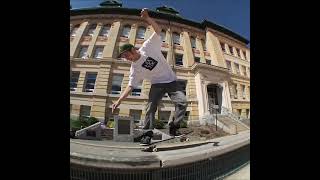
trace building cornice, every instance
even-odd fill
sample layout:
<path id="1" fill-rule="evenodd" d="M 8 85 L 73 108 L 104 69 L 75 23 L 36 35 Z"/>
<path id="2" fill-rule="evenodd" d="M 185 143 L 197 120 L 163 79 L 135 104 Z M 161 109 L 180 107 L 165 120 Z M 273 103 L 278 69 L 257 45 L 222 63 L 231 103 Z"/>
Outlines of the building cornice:
<path id="1" fill-rule="evenodd" d="M 232 31 L 227 28 L 207 20 L 203 20 L 201 23 L 182 18 L 180 16 L 172 15 L 155 11 L 151 10 L 149 10 L 149 15 L 154 18 L 161 19 L 163 19 L 184 24 L 195 27 L 201 29 L 211 28 L 236 39 L 243 43 L 248 44 L 249 40 Z M 93 14 L 119 14 L 135 16 L 140 16 L 141 9 L 126 8 L 120 7 L 93 7 L 95 8 L 90 8 L 72 9 L 70 12 L 70 16 L 88 15 Z"/>

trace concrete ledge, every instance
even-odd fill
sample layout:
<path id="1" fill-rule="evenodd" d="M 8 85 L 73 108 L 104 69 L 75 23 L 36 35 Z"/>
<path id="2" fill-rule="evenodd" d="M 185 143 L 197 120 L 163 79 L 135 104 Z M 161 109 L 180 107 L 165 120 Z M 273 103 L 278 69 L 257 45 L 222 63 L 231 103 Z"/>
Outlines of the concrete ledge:
<path id="1" fill-rule="evenodd" d="M 159 168 L 160 166 L 160 160 L 155 156 L 137 157 L 139 158 L 127 157 L 111 157 L 113 156 L 108 157 L 102 156 L 93 155 L 85 154 L 74 153 L 70 154 L 70 163 L 82 166 L 99 168 L 116 169 L 152 169 Z"/>
<path id="2" fill-rule="evenodd" d="M 145 147 L 140 146 L 136 143 L 120 143 L 106 144 L 102 141 L 93 143 L 93 141 L 82 141 L 78 142 L 75 140 L 70 140 L 70 163 L 76 165 L 93 167 L 97 168 L 118 169 L 154 169 L 166 167 L 173 167 L 208 159 L 233 151 L 239 148 L 250 144 L 250 131 L 245 131 L 235 135 L 231 135 L 210 140 L 204 141 L 186 143 L 185 146 L 192 146 L 192 144 L 201 143 L 202 145 L 186 148 L 185 149 L 181 143 L 179 148 L 174 147 L 180 144 L 172 144 L 173 147 L 171 147 L 167 144 L 159 144 L 158 148 L 174 148 L 174 150 L 161 151 L 157 152 L 144 152 L 140 151 Z M 214 142 L 219 142 L 219 146 L 213 146 Z"/>
<path id="3" fill-rule="evenodd" d="M 248 133 L 242 133 L 238 135 L 233 135 L 233 139 L 232 137 L 225 137 L 214 139 L 214 142 L 219 141 L 219 146 L 215 146 L 211 143 L 206 144 L 198 147 L 186 149 L 181 149 L 180 152 L 174 151 L 173 151 L 169 153 L 158 152 L 157 154 L 159 158 L 162 162 L 162 167 L 180 166 L 181 165 L 212 158 L 235 150 L 239 148 L 250 144 L 250 137 L 246 135 Z M 212 141 L 213 143 L 213 140 L 209 140 L 208 142 Z"/>

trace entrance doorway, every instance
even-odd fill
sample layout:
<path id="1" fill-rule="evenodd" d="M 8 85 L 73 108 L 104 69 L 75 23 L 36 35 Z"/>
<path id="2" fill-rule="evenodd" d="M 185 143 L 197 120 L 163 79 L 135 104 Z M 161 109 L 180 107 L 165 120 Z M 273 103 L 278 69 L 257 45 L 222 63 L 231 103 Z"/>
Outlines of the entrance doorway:
<path id="1" fill-rule="evenodd" d="M 221 113 L 222 96 L 222 87 L 221 87 L 216 84 L 209 84 L 207 87 L 208 98 L 208 102 L 209 108 L 213 106 L 214 105 L 218 105 L 219 109 L 218 108 L 218 113 Z"/>

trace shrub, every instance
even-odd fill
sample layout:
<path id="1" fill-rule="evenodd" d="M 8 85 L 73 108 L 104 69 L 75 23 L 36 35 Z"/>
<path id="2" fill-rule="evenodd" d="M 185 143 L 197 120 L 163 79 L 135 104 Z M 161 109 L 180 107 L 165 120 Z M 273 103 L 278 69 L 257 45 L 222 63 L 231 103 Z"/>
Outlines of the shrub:
<path id="1" fill-rule="evenodd" d="M 182 120 L 181 124 L 180 122 L 180 127 L 183 128 L 187 128 L 187 121 Z"/>
<path id="2" fill-rule="evenodd" d="M 81 129 L 82 124 L 79 119 L 70 118 L 70 130 L 75 131 Z"/>
<path id="3" fill-rule="evenodd" d="M 110 128 L 114 128 L 115 124 L 114 125 L 114 121 L 110 121 L 110 119 L 107 123 L 107 127 Z"/>
<path id="4" fill-rule="evenodd" d="M 89 126 L 94 124 L 98 122 L 99 122 L 97 118 L 93 117 L 91 117 L 87 120 L 89 125 Z"/>
<path id="5" fill-rule="evenodd" d="M 156 118 L 154 127 L 157 129 L 164 129 L 165 125 L 163 121 L 157 119 Z"/>

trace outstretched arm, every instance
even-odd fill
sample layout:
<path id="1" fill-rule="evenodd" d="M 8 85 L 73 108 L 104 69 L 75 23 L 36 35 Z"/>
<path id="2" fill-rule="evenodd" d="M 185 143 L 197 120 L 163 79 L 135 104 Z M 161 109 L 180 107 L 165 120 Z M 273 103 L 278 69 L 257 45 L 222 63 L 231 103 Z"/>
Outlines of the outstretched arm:
<path id="1" fill-rule="evenodd" d="M 153 28 L 158 35 L 160 35 L 161 30 L 157 23 L 149 16 L 147 8 L 143 8 L 141 12 L 141 17 L 149 23 Z"/>
<path id="2" fill-rule="evenodd" d="M 134 88 L 131 86 L 127 86 L 123 93 L 122 94 L 117 101 L 113 104 L 112 105 L 112 114 L 116 108 L 120 105 L 122 100 L 126 98 L 132 90 Z"/>

